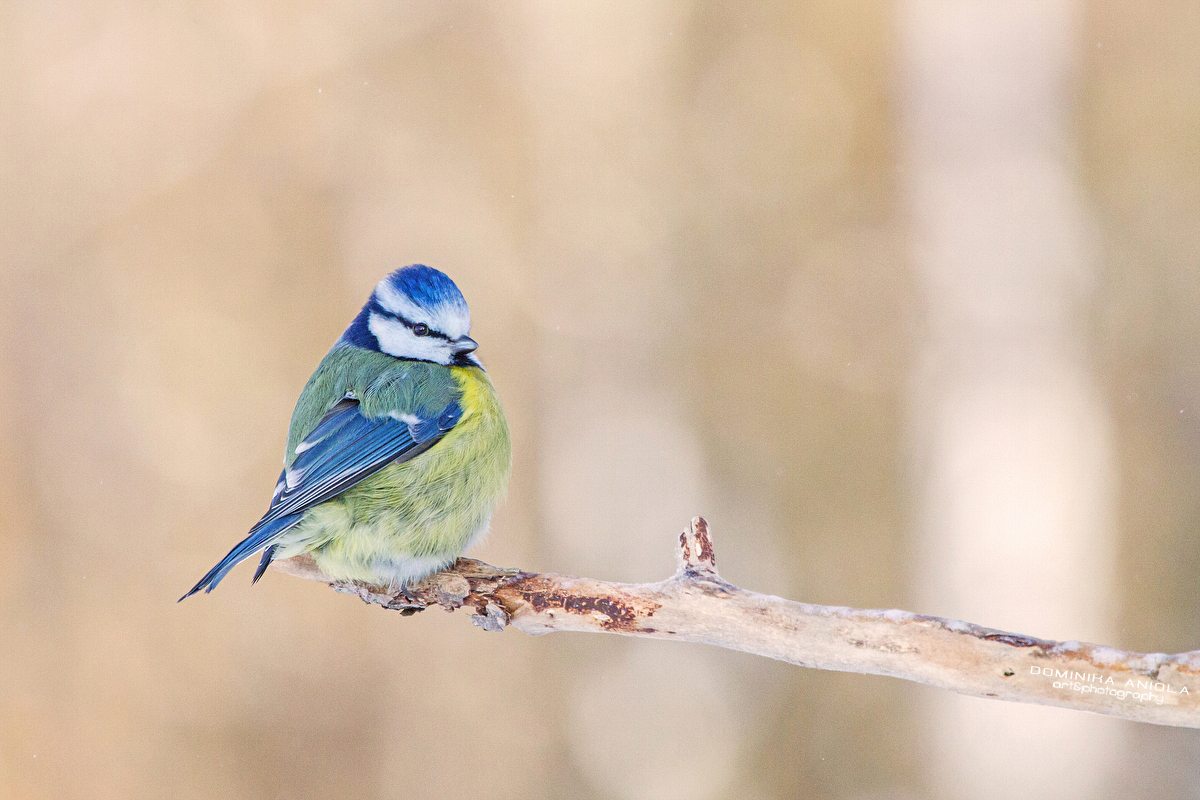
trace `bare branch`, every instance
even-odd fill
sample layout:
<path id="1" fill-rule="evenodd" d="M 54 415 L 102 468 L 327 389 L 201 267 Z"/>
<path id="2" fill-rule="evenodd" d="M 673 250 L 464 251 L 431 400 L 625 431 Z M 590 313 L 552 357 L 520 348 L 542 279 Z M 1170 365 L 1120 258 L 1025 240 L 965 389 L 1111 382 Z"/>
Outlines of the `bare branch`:
<path id="1" fill-rule="evenodd" d="M 987 628 L 964 622 L 894 610 L 862 610 L 806 604 L 743 590 L 724 581 L 718 574 L 707 523 L 698 516 L 680 537 L 680 567 L 672 577 L 654 584 L 621 584 L 562 575 L 499 568 L 461 557 L 451 569 L 435 574 L 396 596 L 376 587 L 332 583 L 306 555 L 275 563 L 275 568 L 292 575 L 329 582 L 336 590 L 356 594 L 366 602 L 410 614 L 436 604 L 450 611 L 464 606 L 473 610 L 472 621 L 486 630 L 499 631 L 509 625 L 534 636 L 555 631 L 597 632 L 697 642 L 765 656 L 806 667 L 895 677 L 975 696 L 1072 708 L 1163 725 L 1200 728 L 1200 650 L 1175 655 L 1134 653 L 1078 642 L 1055 642 Z"/>

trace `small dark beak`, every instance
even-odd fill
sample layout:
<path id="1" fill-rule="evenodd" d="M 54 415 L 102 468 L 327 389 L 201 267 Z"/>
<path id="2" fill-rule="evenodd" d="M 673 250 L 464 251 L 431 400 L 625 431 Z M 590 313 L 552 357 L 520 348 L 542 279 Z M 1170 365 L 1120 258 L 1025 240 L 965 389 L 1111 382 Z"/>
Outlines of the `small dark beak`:
<path id="1" fill-rule="evenodd" d="M 471 353 L 478 348 L 478 343 L 470 337 L 464 335 L 454 341 L 455 349 L 457 354 L 463 355 Z"/>

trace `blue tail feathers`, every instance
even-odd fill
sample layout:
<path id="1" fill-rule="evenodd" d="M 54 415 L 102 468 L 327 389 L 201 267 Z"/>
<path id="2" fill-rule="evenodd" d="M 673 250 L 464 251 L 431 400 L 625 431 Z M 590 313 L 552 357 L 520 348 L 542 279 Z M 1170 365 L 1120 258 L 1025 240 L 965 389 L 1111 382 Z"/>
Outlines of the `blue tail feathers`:
<path id="1" fill-rule="evenodd" d="M 275 547 L 273 540 L 300 521 L 302 514 L 298 513 L 272 520 L 254 531 L 238 544 L 199 581 L 193 588 L 180 598 L 180 601 L 202 590 L 210 593 L 229 571 L 241 561 L 266 548 L 266 551 L 254 577 L 256 583 L 269 564 L 274 553 Z"/>
<path id="2" fill-rule="evenodd" d="M 253 576 L 252 583 L 257 583 L 271 563 L 278 544 L 272 544 L 265 549 L 259 564 Z"/>

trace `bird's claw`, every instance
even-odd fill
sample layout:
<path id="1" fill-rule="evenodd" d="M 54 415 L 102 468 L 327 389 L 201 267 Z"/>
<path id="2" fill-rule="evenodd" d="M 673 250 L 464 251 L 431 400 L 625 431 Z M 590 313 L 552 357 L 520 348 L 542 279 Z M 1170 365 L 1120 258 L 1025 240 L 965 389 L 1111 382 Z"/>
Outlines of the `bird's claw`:
<path id="1" fill-rule="evenodd" d="M 427 603 L 411 590 L 407 584 L 402 584 L 397 592 L 391 596 L 391 602 L 387 605 L 391 608 L 400 610 L 403 615 L 410 615 L 424 609 Z"/>

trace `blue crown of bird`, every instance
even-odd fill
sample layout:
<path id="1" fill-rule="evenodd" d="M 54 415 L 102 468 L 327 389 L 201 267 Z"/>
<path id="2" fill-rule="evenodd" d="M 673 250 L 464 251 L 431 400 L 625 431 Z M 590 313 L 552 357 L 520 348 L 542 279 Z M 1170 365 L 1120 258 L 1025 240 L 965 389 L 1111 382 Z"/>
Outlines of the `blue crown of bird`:
<path id="1" fill-rule="evenodd" d="M 335 581 L 358 582 L 398 590 L 448 565 L 486 533 L 493 509 L 506 490 L 511 459 L 509 430 L 496 391 L 476 355 L 467 303 L 455 283 L 443 273 L 421 264 L 397 269 L 378 282 L 366 304 L 318 365 L 299 397 L 290 422 L 284 465 L 266 514 L 181 600 L 202 590 L 210 592 L 237 563 L 261 553 L 252 582 L 257 582 L 273 560 L 309 554 L 323 573 Z"/>

